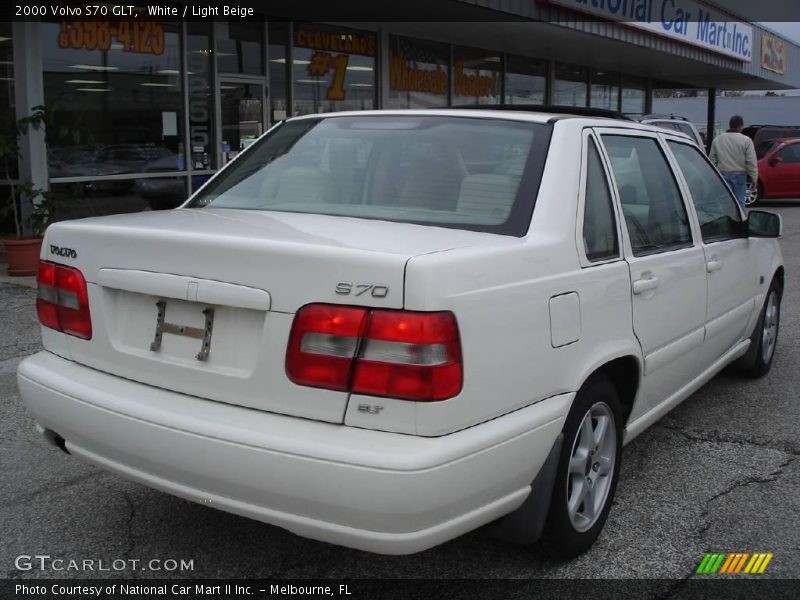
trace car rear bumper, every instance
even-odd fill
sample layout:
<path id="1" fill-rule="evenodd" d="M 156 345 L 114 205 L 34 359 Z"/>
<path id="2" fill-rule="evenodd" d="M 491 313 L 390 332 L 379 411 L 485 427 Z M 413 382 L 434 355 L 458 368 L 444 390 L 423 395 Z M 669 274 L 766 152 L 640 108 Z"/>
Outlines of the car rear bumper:
<path id="1" fill-rule="evenodd" d="M 40 425 L 65 439 L 68 451 L 101 467 L 165 492 L 282 527 L 305 537 L 384 554 L 406 554 L 426 549 L 494 520 L 520 506 L 530 492 L 530 486 L 560 432 L 574 394 L 559 395 L 485 423 L 446 436 L 430 438 L 375 431 L 284 416 L 191 397 L 133 382 L 88 368 L 43 351 L 21 362 L 17 378 L 22 398 Z"/>

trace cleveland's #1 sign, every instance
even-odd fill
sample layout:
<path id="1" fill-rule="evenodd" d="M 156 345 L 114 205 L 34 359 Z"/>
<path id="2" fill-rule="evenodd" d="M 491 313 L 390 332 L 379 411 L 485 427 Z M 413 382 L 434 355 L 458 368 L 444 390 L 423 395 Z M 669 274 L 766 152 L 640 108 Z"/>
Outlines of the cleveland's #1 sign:
<path id="1" fill-rule="evenodd" d="M 746 23 L 730 20 L 730 17 L 714 10 L 705 4 L 691 0 L 539 0 L 543 2 L 558 5 L 602 18 L 617 21 L 689 44 L 701 47 L 746 62 L 751 62 L 754 46 L 754 35 L 752 27 Z"/>

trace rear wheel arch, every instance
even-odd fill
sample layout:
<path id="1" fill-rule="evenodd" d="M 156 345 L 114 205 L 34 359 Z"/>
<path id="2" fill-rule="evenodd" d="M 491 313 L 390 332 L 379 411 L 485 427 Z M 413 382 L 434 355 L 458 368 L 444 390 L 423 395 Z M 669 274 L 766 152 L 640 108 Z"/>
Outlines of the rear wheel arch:
<path id="1" fill-rule="evenodd" d="M 640 384 L 642 371 L 639 359 L 632 355 L 625 355 L 607 361 L 593 370 L 582 382 L 581 387 L 594 376 L 599 373 L 604 375 L 609 379 L 616 389 L 623 409 L 622 422 L 626 424 L 631 413 Z"/>
<path id="2" fill-rule="evenodd" d="M 779 288 L 779 292 L 782 297 L 784 289 L 785 281 L 784 282 L 785 273 L 784 268 L 782 265 L 777 268 L 775 273 L 773 279 L 777 281 Z"/>

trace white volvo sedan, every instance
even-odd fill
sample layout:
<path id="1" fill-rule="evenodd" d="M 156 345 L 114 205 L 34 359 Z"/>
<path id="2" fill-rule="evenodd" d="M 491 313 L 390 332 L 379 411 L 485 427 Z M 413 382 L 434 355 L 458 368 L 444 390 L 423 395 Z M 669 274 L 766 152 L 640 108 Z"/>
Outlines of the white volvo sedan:
<path id="1" fill-rule="evenodd" d="M 20 363 L 17 379 L 22 396 L 45 438 L 70 454 L 156 489 L 335 544 L 386 554 L 416 553 L 486 524 L 506 539 L 540 546 L 564 559 L 589 549 L 606 521 L 618 479 L 622 447 L 732 362 L 748 377 L 769 371 L 776 346 L 784 269 L 778 243 L 780 217 L 755 210 L 746 216 L 700 148 L 678 132 L 609 118 L 523 111 L 446 109 L 327 114 L 291 119 L 273 128 L 176 210 L 78 220 L 50 226 L 43 246 L 37 305 L 45 350 Z"/>

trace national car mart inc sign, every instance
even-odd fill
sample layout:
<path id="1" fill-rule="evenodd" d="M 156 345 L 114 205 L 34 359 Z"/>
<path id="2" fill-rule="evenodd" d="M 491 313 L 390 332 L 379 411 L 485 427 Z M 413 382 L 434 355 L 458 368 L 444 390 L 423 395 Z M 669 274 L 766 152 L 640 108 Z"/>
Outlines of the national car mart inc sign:
<path id="1" fill-rule="evenodd" d="M 755 46 L 753 28 L 747 23 L 731 20 L 731 17 L 718 11 L 704 3 L 693 0 L 537 0 L 543 3 L 561 6 L 597 17 L 618 22 L 711 51 L 719 53 L 744 62 L 751 62 Z"/>

